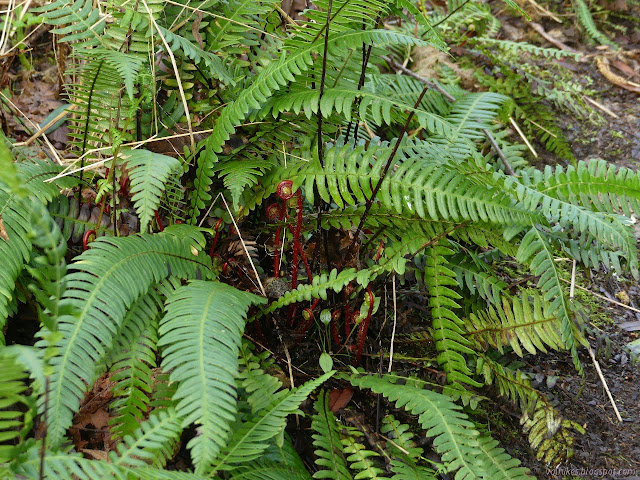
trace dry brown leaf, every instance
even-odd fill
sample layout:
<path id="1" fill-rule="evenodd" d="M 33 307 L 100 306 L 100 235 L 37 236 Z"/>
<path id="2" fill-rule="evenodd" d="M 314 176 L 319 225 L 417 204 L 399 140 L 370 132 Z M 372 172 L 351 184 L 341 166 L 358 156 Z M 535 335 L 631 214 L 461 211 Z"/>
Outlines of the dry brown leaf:
<path id="1" fill-rule="evenodd" d="M 612 72 L 609 66 L 609 61 L 606 57 L 602 56 L 598 56 L 596 59 L 596 65 L 601 74 L 610 82 L 620 87 L 625 89 L 636 93 L 640 93 L 640 84 L 633 82 L 631 82 L 620 76 Z"/>
<path id="2" fill-rule="evenodd" d="M 89 458 L 99 460 L 105 460 L 105 462 L 108 458 L 107 452 L 102 450 L 88 449 L 84 448 L 80 450 L 83 454 Z"/>
<path id="3" fill-rule="evenodd" d="M 354 390 L 348 387 L 344 389 L 335 389 L 330 392 L 329 397 L 329 407 L 332 413 L 336 413 L 347 405 L 350 401 L 353 396 Z"/>
<path id="4" fill-rule="evenodd" d="M 4 239 L 7 243 L 9 241 L 9 237 L 5 228 L 3 220 L 1 216 L 0 217 L 0 238 Z"/>

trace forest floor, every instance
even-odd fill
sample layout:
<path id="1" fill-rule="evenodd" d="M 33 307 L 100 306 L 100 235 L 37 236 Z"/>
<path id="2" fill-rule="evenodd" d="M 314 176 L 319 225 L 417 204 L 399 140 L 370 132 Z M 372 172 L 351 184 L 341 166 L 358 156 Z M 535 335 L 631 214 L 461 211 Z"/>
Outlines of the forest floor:
<path id="1" fill-rule="evenodd" d="M 640 337 L 640 286 L 631 280 L 604 273 L 587 277 L 581 275 L 577 283 L 587 290 L 578 289 L 576 299 L 585 305 L 590 313 L 588 338 L 622 420 L 618 420 L 592 359 L 584 348 L 579 354 L 584 368 L 584 377 L 577 373 L 568 354 L 550 353 L 545 356 L 537 355 L 528 370 L 536 374 L 536 382 L 565 417 L 583 426 L 587 433 L 576 436 L 574 457 L 554 471 L 536 458 L 520 428 L 518 414 L 507 405 L 498 405 L 494 417 L 478 421 L 489 420 L 497 437 L 509 452 L 523 461 L 539 479 L 640 479 L 640 365 L 626 346 Z M 592 105 L 600 120 L 580 120 L 568 115 L 559 114 L 558 121 L 568 139 L 577 160 L 604 159 L 616 165 L 640 169 L 640 93 L 627 90 L 606 79 L 593 61 L 571 63 L 577 81 L 589 77 L 595 82 L 589 87 L 597 93 L 591 98 L 598 103 Z M 62 104 L 58 96 L 60 91 L 56 64 L 51 51 L 51 36 L 45 33 L 31 44 L 38 53 L 31 71 L 24 70 L 16 59 L 11 67 L 1 72 L 0 89 L 11 88 L 15 105 L 35 124 L 42 122 L 49 113 Z M 630 35 L 613 38 L 628 52 L 636 52 L 624 63 L 631 69 L 626 79 L 640 84 L 640 31 Z M 562 30 L 562 42 L 589 56 L 597 52 L 595 46 L 581 45 L 576 28 Z M 6 133 L 19 142 L 27 139 L 24 127 L 10 119 L 2 125 Z M 536 35 L 521 18 L 501 19 L 508 28 L 526 33 L 530 42 Z M 68 143 L 65 128 L 61 127 L 48 137 L 58 149 L 64 150 Z M 533 143 L 539 153 L 539 166 L 556 164 L 557 160 L 540 145 Z M 16 331 L 7 333 L 7 338 L 20 343 L 29 343 L 30 339 L 20 338 L 34 334 L 28 331 Z M 313 346 L 301 344 L 291 355 L 303 358 Z M 100 429 L 95 411 L 92 418 L 85 423 Z M 413 307 L 409 297 L 404 297 L 405 311 L 410 312 Z M 553 22 L 540 21 L 546 31 L 553 31 Z M 538 36 L 537 43 L 543 46 L 552 46 Z M 640 226 L 637 230 L 640 240 Z"/>
<path id="2" fill-rule="evenodd" d="M 588 319 L 592 332 L 588 337 L 622 420 L 618 420 L 590 354 L 582 348 L 580 357 L 584 367 L 584 377 L 577 374 L 568 356 L 551 353 L 545 356 L 537 356 L 530 370 L 539 374 L 541 388 L 566 417 L 582 425 L 586 430 L 585 435 L 577 435 L 574 457 L 556 470 L 550 469 L 536 458 L 518 427 L 518 419 L 503 414 L 504 426 L 498 434 L 513 455 L 521 459 L 539 479 L 619 479 L 640 480 L 640 365 L 629 352 L 626 344 L 640 338 L 640 285 L 632 280 L 601 272 L 576 280 L 585 290 L 576 292 L 576 299 L 589 305 L 591 312 Z M 611 83 L 588 57 L 597 53 L 597 48 L 582 43 L 576 26 L 557 33 L 561 41 L 582 53 L 585 60 L 571 65 L 576 80 L 592 79 L 591 89 L 597 93 L 591 97 L 597 104 L 591 104 L 601 118 L 593 121 L 580 120 L 571 115 L 558 113 L 557 120 L 570 144 L 577 161 L 601 158 L 615 165 L 638 170 L 640 166 L 640 90 L 633 92 Z M 614 38 L 625 50 L 635 52 L 629 79 L 640 83 L 640 31 L 636 26 L 629 35 Z M 538 167 L 557 164 L 557 158 L 545 151 L 541 145 L 534 143 L 534 148 L 540 153 Z M 512 18 L 507 22 L 514 31 L 525 32 L 528 26 L 522 19 Z M 558 25 L 549 19 L 540 22 L 548 33 Z M 552 387 L 544 387 L 546 379 L 558 377 L 558 382 L 548 382 Z M 538 36 L 537 45 L 553 46 Z M 636 235 L 640 242 L 640 228 L 635 227 Z"/>

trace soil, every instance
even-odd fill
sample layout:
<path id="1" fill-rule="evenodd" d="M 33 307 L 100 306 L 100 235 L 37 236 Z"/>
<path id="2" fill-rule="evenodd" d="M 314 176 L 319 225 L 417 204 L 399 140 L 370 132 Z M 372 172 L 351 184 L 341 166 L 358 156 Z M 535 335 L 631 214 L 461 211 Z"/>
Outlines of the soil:
<path id="1" fill-rule="evenodd" d="M 592 316 L 587 336 L 621 417 L 619 422 L 590 355 L 582 348 L 580 356 L 584 369 L 584 377 L 577 374 L 570 359 L 565 355 L 536 356 L 530 371 L 546 378 L 550 375 L 560 377 L 552 388 L 545 388 L 544 381 L 539 387 L 565 416 L 586 428 L 585 435 L 577 435 L 572 459 L 553 469 L 537 459 L 524 436 L 518 433 L 518 421 L 505 417 L 505 424 L 497 433 L 509 452 L 520 459 L 540 479 L 617 479 L 640 480 L 640 363 L 636 354 L 631 354 L 626 344 L 640 338 L 640 288 L 633 279 L 620 279 L 611 274 L 592 272 L 592 277 L 581 284 L 599 297 L 586 293 L 593 303 Z M 632 92 L 612 83 L 603 76 L 596 66 L 593 55 L 603 51 L 584 44 L 577 29 L 564 24 L 563 41 L 584 54 L 583 61 L 572 64 L 576 80 L 587 86 L 586 78 L 592 80 L 587 87 L 596 92 L 593 98 L 599 106 L 591 105 L 600 118 L 586 121 L 568 113 L 559 112 L 557 120 L 571 146 L 577 161 L 601 158 L 615 165 L 637 170 L 640 165 L 640 92 Z M 638 27 L 640 13 L 637 7 L 628 14 L 635 15 L 636 22 L 625 24 L 631 34 L 611 36 L 626 51 L 636 52 L 627 59 L 633 66 L 635 83 L 640 80 L 639 58 L 640 38 Z M 539 144 L 534 142 L 537 151 L 541 153 L 536 166 L 556 165 L 559 161 Z M 538 19 L 547 32 L 558 27 L 551 20 Z M 510 28 L 527 29 L 526 23 L 514 18 Z M 549 43 L 537 36 L 539 45 L 549 47 Z"/>

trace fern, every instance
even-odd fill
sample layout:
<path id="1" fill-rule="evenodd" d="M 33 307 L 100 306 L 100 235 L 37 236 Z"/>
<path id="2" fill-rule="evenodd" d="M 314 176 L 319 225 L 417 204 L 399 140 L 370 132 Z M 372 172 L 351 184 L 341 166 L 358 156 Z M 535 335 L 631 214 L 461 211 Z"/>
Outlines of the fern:
<path id="1" fill-rule="evenodd" d="M 190 59 L 197 63 L 201 63 L 209 69 L 210 76 L 219 80 L 227 84 L 234 84 L 234 81 L 220 59 L 215 54 L 203 50 L 182 36 L 178 35 L 167 29 L 158 25 L 159 33 L 164 36 L 172 51 L 182 51 L 185 57 Z"/>
<path id="2" fill-rule="evenodd" d="M 155 212 L 158 208 L 164 189 L 170 175 L 175 174 L 181 163 L 175 158 L 151 152 L 147 150 L 139 149 L 122 152 L 129 172 L 132 197 L 139 219 L 141 232 L 146 232 Z"/>
<path id="3" fill-rule="evenodd" d="M 574 0 L 576 15 L 579 21 L 586 31 L 589 38 L 596 41 L 602 45 L 609 45 L 615 49 L 619 48 L 617 44 L 612 41 L 598 30 L 594 22 L 588 6 L 584 0 Z"/>
<path id="4" fill-rule="evenodd" d="M 503 353 L 506 346 L 510 346 L 517 355 L 523 356 L 523 350 L 531 354 L 542 352 L 547 353 L 545 345 L 555 350 L 563 349 L 565 345 L 560 334 L 560 325 L 554 312 L 550 312 L 551 307 L 538 292 L 524 290 L 520 298 L 516 297 L 508 298 L 503 296 L 500 303 L 501 308 L 497 308 L 491 305 L 485 310 L 469 314 L 467 327 L 467 336 L 478 342 L 481 350 L 486 350 L 487 344 Z"/>
<path id="5" fill-rule="evenodd" d="M 66 275 L 67 289 L 60 303 L 60 309 L 76 309 L 77 313 L 61 315 L 58 319 L 57 328 L 62 337 L 56 342 L 57 354 L 51 360 L 54 372 L 51 378 L 51 392 L 47 410 L 49 421 L 49 437 L 52 445 L 59 445 L 84 392 L 83 382 L 92 382 L 96 377 L 106 352 L 110 347 L 124 317 L 126 309 L 154 283 L 169 275 L 195 277 L 197 271 L 205 274 L 209 267 L 208 257 L 194 257 L 189 244 L 168 234 L 120 238 L 101 238 L 92 243 L 92 248 L 82 254 L 72 266 L 74 272 Z"/>
<path id="6" fill-rule="evenodd" d="M 270 403 L 282 395 L 286 395 L 286 391 L 281 389 L 282 383 L 278 378 L 265 372 L 264 369 L 269 369 L 272 365 L 273 361 L 268 359 L 268 352 L 264 352 L 260 354 L 253 353 L 254 345 L 247 341 L 243 341 L 240 350 L 240 361 L 239 359 L 240 370 L 238 377 L 239 383 L 248 395 L 247 401 L 251 408 L 252 413 L 256 413 L 267 407 Z"/>
<path id="7" fill-rule="evenodd" d="M 367 479 L 375 480 L 381 478 L 382 470 L 376 466 L 372 459 L 378 456 L 376 452 L 369 450 L 362 444 L 356 440 L 363 434 L 354 428 L 346 429 L 342 437 L 343 448 L 351 469 L 359 473 L 354 476 L 354 480 Z"/>
<path id="8" fill-rule="evenodd" d="M 508 224 L 520 224 L 538 216 L 534 213 L 523 209 L 505 194 L 486 185 L 475 184 L 460 175 L 454 170 L 445 165 L 430 164 L 410 157 L 398 165 L 398 169 L 384 179 L 379 192 L 379 200 L 387 208 L 399 214 L 405 213 L 429 220 L 450 220 L 457 222 L 466 220 Z M 330 148 L 325 154 L 325 164 L 323 168 L 315 157 L 311 162 L 299 162 L 280 175 L 293 181 L 295 189 L 304 184 L 307 200 L 314 203 L 314 185 L 323 201 L 336 203 L 340 207 L 366 201 L 371 195 L 374 187 L 380 180 L 380 174 L 391 150 L 383 151 L 377 148 L 377 158 L 373 158 L 373 151 L 366 152 L 362 146 L 356 147 L 347 145 Z"/>
<path id="9" fill-rule="evenodd" d="M 521 462 L 511 457 L 501 448 L 497 448 L 498 442 L 489 436 L 482 436 L 479 440 L 479 450 L 484 454 L 485 458 L 489 459 L 486 464 L 487 473 L 486 478 L 500 478 L 512 480 L 530 480 L 534 478 L 528 474 L 528 469 L 519 466 Z"/>
<path id="10" fill-rule="evenodd" d="M 388 448 L 393 457 L 390 462 L 391 471 L 395 474 L 392 478 L 396 480 L 419 480 L 424 479 L 429 480 L 436 479 L 436 473 L 433 469 L 422 466 L 417 463 L 423 452 L 421 448 L 417 447 L 413 439 L 413 435 L 409 430 L 409 425 L 401 423 L 391 415 L 386 415 L 382 420 L 381 433 L 387 436 L 388 440 Z"/>
<path id="11" fill-rule="evenodd" d="M 148 420 L 140 424 L 139 428 L 130 436 L 124 437 L 123 441 L 117 445 L 116 452 L 110 452 L 109 461 L 115 465 L 120 465 L 132 467 L 144 467 L 151 465 L 159 468 L 164 467 L 166 461 L 172 457 L 177 446 L 181 432 L 181 419 L 174 409 L 162 409 L 151 414 Z"/>
<path id="12" fill-rule="evenodd" d="M 317 38 L 313 38 L 296 45 L 295 49 L 282 54 L 277 61 L 269 63 L 241 92 L 236 99 L 224 108 L 207 142 L 207 148 L 199 161 L 195 185 L 196 191 L 191 204 L 191 219 L 197 218 L 199 212 L 211 198 L 208 192 L 212 181 L 206 179 L 211 175 L 213 166 L 224 143 L 235 130 L 236 125 L 242 122 L 251 109 L 259 108 L 273 93 L 295 79 L 295 75 L 300 74 L 314 64 L 313 55 L 323 47 L 323 43 Z M 347 31 L 334 34 L 329 40 L 329 48 L 347 49 L 351 45 L 365 43 L 375 43 L 380 46 L 395 43 L 414 45 L 424 43 L 410 36 L 379 30 Z"/>
<path id="13" fill-rule="evenodd" d="M 396 382 L 400 379 L 391 375 L 385 375 L 380 378 L 372 376 L 351 377 L 351 383 L 360 388 L 369 388 L 375 393 L 383 394 L 399 408 L 404 408 L 413 414 L 419 415 L 418 420 L 425 432 L 425 436 L 434 437 L 434 446 L 436 450 L 442 457 L 448 472 L 458 471 L 455 477 L 462 479 L 471 479 L 481 475 L 485 472 L 483 459 L 475 455 L 478 443 L 478 432 L 474 430 L 473 425 L 454 403 L 448 397 L 428 390 L 420 389 L 410 383 L 403 385 Z M 402 382 L 407 380 L 402 378 Z"/>
<path id="14" fill-rule="evenodd" d="M 323 389 L 314 405 L 317 413 L 313 416 L 312 423 L 312 428 L 316 433 L 313 435 L 316 459 L 315 462 L 320 468 L 314 475 L 315 479 L 327 478 L 338 480 L 350 480 L 352 477 L 348 470 L 342 444 L 340 438 L 338 422 L 334 415 L 329 408 L 329 397 Z"/>
<path id="15" fill-rule="evenodd" d="M 369 388 L 375 393 L 381 393 L 397 406 L 404 408 L 413 414 L 419 415 L 418 420 L 424 429 L 426 437 L 434 437 L 433 444 L 436 451 L 441 454 L 447 472 L 457 471 L 454 478 L 483 478 L 492 479 L 523 478 L 524 472 L 518 461 L 514 461 L 501 449 L 496 448 L 496 444 L 481 437 L 463 412 L 446 396 L 424 389 L 424 382 L 407 379 L 388 374 L 381 377 L 367 375 L 361 376 L 351 375 L 350 380 L 353 385 L 362 388 Z M 495 462 L 499 457 L 500 463 Z"/>
<path id="16" fill-rule="evenodd" d="M 132 467 L 117 465 L 100 460 L 90 460 L 84 458 L 79 454 L 64 450 L 60 451 L 45 452 L 43 477 L 48 479 L 75 478 L 79 480 L 93 480 L 97 478 L 112 478 L 120 480 L 136 479 L 143 480 L 203 480 L 203 477 L 188 473 L 164 470 L 150 467 Z M 15 470 L 15 474 L 19 479 L 22 475 L 27 478 L 40 478 L 40 457 L 41 445 L 34 442 Z"/>
<path id="17" fill-rule="evenodd" d="M 216 460 L 213 471 L 231 469 L 234 464 L 248 462 L 259 457 L 268 446 L 264 443 L 282 432 L 288 415 L 296 412 L 301 402 L 305 400 L 312 391 L 333 375 L 334 372 L 330 372 L 318 378 L 312 380 L 280 397 L 266 408 L 244 421 L 233 434 L 227 446 Z"/>
<path id="18" fill-rule="evenodd" d="M 97 7 L 90 0 L 59 0 L 34 9 L 33 13 L 41 13 L 45 22 L 55 27 L 51 32 L 61 36 L 59 41 L 66 42 L 83 41 L 87 46 L 99 44 L 101 40 L 101 35 L 104 30 L 106 24 L 106 20 Z"/>
<path id="19" fill-rule="evenodd" d="M 339 273 L 335 268 L 328 275 L 324 274 L 314 277 L 312 284 L 299 285 L 296 289 L 287 292 L 281 297 L 273 302 L 266 308 L 261 311 L 260 316 L 265 315 L 285 306 L 305 300 L 309 301 L 313 298 L 318 298 L 327 299 L 327 293 L 330 289 L 336 292 L 341 291 L 348 283 L 359 278 L 364 283 L 363 276 L 368 273 L 365 271 L 358 272 L 354 269 L 345 269 Z"/>
<path id="20" fill-rule="evenodd" d="M 188 444 L 197 472 L 203 473 L 216 457 L 228 438 L 237 410 L 234 378 L 238 372 L 238 353 L 244 326 L 244 315 L 250 305 L 264 300 L 219 282 L 197 281 L 177 289 L 167 303 L 167 312 L 160 325 L 158 345 L 163 349 L 163 370 L 171 371 L 170 380 L 179 383 L 173 398 L 183 418 L 183 428 L 195 422 L 199 429 L 199 434 Z"/>
<path id="21" fill-rule="evenodd" d="M 146 294 L 142 296 L 133 304 L 123 321 L 122 327 L 116 338 L 116 343 L 112 351 L 113 363 L 111 370 L 114 374 L 109 378 L 114 384 L 112 391 L 115 401 L 111 404 L 114 414 L 110 422 L 110 431 L 113 438 L 121 438 L 125 435 L 132 434 L 139 427 L 139 423 L 145 416 L 149 407 L 153 378 L 152 368 L 156 367 L 156 351 L 158 320 L 161 305 L 159 295 L 154 289 L 150 289 Z"/>
<path id="22" fill-rule="evenodd" d="M 24 407 L 31 408 L 33 401 L 26 393 L 28 387 L 26 383 L 27 375 L 22 367 L 18 364 L 13 356 L 5 350 L 0 352 L 0 405 L 3 410 L 0 420 L 0 456 L 0 463 L 7 463 L 13 459 L 20 450 L 20 446 L 11 444 L 16 441 L 23 440 L 30 427 L 30 423 L 22 411 Z"/>
<path id="23" fill-rule="evenodd" d="M 524 264 L 529 264 L 532 272 L 539 277 L 538 284 L 545 300 L 550 303 L 549 308 L 550 313 L 557 315 L 561 322 L 560 329 L 562 340 L 566 346 L 571 352 L 574 359 L 574 363 L 579 370 L 579 361 L 577 357 L 577 343 L 584 341 L 574 325 L 570 308 L 561 284 L 560 276 L 552 248 L 548 240 L 537 227 L 532 227 L 523 238 L 518 251 L 517 257 L 518 261 Z"/>
<path id="24" fill-rule="evenodd" d="M 471 372 L 466 365 L 466 360 L 462 354 L 474 354 L 469 341 L 463 337 L 464 322 L 452 311 L 460 307 L 456 301 L 462 297 L 450 288 L 458 286 L 453 272 L 446 267 L 445 255 L 450 255 L 452 250 L 443 245 L 439 245 L 426 250 L 425 282 L 429 289 L 431 313 L 434 332 L 434 338 L 438 352 L 437 360 L 446 372 L 449 383 L 464 383 L 479 387 L 479 383 L 470 378 Z"/>

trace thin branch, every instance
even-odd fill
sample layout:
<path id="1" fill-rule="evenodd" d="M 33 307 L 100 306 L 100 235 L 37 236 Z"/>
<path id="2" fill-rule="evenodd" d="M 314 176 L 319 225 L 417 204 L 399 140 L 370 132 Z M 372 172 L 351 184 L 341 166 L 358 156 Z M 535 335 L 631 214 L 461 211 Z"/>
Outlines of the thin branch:
<path id="1" fill-rule="evenodd" d="M 236 231 L 238 232 L 238 236 L 240 240 L 248 260 L 253 270 L 255 276 L 260 288 L 262 295 L 266 298 L 267 296 L 263 285 L 254 263 L 243 239 L 240 230 L 230 209 L 228 205 L 224 196 L 221 196 L 222 199 L 234 225 Z"/>
<path id="2" fill-rule="evenodd" d="M 427 84 L 423 89 L 407 118 L 407 119 L 398 137 L 395 145 L 383 170 L 380 175 L 380 178 L 371 195 L 367 200 L 365 208 L 358 227 L 353 237 L 349 250 L 353 249 L 361 231 L 364 225 L 364 223 L 372 204 L 378 193 L 397 152 L 416 110 L 420 104 L 429 87 Z"/>
<path id="3" fill-rule="evenodd" d="M 392 334 L 390 344 L 388 372 L 389 374 L 392 370 L 393 359 L 394 351 L 394 346 L 396 330 L 397 322 L 397 301 L 396 282 L 396 278 L 395 273 L 392 277 L 392 286 L 393 308 L 393 323 Z"/>
<path id="4" fill-rule="evenodd" d="M 318 143 L 317 148 L 318 158 L 321 166 L 324 166 L 323 157 L 322 124 L 322 113 L 321 108 L 325 85 L 328 53 L 328 45 L 330 29 L 331 13 L 333 0 L 329 0 L 325 27 L 324 48 L 323 54 L 321 79 L 319 89 L 318 125 L 317 130 L 317 141 Z"/>
<path id="5" fill-rule="evenodd" d="M 426 85 L 442 94 L 445 98 L 453 103 L 456 99 L 450 94 L 436 83 L 432 82 L 426 78 L 414 72 L 402 65 L 396 62 L 390 57 L 386 56 L 382 56 L 382 59 L 386 61 L 394 70 L 402 72 Z M 502 161 L 506 172 L 509 175 L 515 176 L 516 174 L 492 135 L 488 129 L 482 129 L 483 132 L 492 145 L 494 149 Z"/>
<path id="6" fill-rule="evenodd" d="M 192 153 L 195 153 L 196 149 L 190 112 L 186 98 L 179 71 L 173 52 L 170 46 L 161 31 L 146 1 L 142 0 L 143 5 L 147 11 L 149 18 L 162 42 L 170 59 L 176 78 L 176 80 L 188 127 Z"/>

